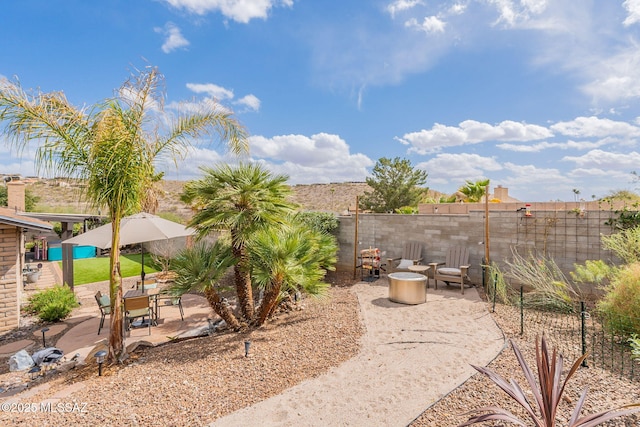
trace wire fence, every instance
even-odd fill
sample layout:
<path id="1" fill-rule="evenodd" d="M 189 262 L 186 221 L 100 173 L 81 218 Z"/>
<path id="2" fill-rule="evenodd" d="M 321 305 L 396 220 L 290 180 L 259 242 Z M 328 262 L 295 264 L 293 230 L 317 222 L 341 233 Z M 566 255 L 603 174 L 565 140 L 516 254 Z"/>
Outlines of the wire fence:
<path id="1" fill-rule="evenodd" d="M 519 317 L 520 329 L 520 335 L 528 335 L 541 336 L 543 333 L 550 347 L 555 347 L 565 359 L 572 362 L 588 352 L 588 356 L 583 363 L 583 366 L 603 369 L 635 382 L 640 382 L 640 361 L 635 360 L 629 340 L 634 331 L 631 325 L 640 325 L 640 317 L 607 315 L 597 310 L 594 302 L 580 302 L 574 305 L 573 310 L 561 312 L 552 310 L 533 309 L 525 307 L 522 290 L 512 314 Z"/>

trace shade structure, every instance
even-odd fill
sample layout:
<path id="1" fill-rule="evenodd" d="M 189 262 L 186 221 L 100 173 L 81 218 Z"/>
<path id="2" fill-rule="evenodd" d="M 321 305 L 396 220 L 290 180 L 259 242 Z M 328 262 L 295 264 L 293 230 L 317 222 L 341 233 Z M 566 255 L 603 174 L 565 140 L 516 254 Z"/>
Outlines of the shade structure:
<path id="1" fill-rule="evenodd" d="M 149 213 L 140 213 L 122 218 L 121 222 L 120 237 L 120 246 L 181 237 L 185 237 L 193 234 L 194 230 L 176 222 L 170 221 Z M 103 249 L 111 248 L 112 232 L 112 224 L 110 223 L 81 234 L 62 242 L 66 244 L 91 245 Z"/>
<path id="2" fill-rule="evenodd" d="M 120 246 L 154 241 L 165 240 L 192 235 L 195 230 L 186 227 L 181 224 L 161 218 L 155 215 L 144 212 L 122 218 L 120 228 Z M 110 223 L 61 242 L 65 244 L 90 245 L 103 249 L 107 249 L 111 248 L 112 238 L 112 224 Z M 141 278 L 144 290 L 144 280 L 145 276 L 144 267 L 144 247 L 142 250 L 142 263 Z"/>

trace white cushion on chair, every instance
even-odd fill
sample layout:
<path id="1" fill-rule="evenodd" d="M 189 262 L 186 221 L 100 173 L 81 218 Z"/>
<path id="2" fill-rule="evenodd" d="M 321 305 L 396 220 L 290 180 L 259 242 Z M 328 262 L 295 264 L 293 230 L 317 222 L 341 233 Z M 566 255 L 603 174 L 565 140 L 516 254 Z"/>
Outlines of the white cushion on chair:
<path id="1" fill-rule="evenodd" d="M 446 267 L 442 267 L 444 268 L 439 268 L 438 271 L 439 274 L 456 276 L 457 275 L 461 275 L 461 270 L 458 268 Z"/>
<path id="2" fill-rule="evenodd" d="M 401 259 L 400 262 L 396 268 L 401 269 L 407 269 L 409 266 L 414 265 L 413 261 L 411 260 L 405 259 Z"/>

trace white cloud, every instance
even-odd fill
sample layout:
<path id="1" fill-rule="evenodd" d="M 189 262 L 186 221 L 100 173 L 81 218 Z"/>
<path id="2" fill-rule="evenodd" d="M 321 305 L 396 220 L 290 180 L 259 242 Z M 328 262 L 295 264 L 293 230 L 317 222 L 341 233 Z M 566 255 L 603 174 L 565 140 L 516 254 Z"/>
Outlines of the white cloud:
<path id="1" fill-rule="evenodd" d="M 361 154 L 351 154 L 348 144 L 339 136 L 325 133 L 320 133 L 309 137 L 302 135 L 285 135 L 268 138 L 261 136 L 250 136 L 251 155 L 260 158 L 266 158 L 278 161 L 290 162 L 304 166 L 317 166 L 333 168 L 345 167 L 355 162 L 363 167 L 372 164 L 369 158 Z"/>
<path id="2" fill-rule="evenodd" d="M 206 93 L 211 97 L 218 100 L 233 99 L 234 95 L 233 90 L 227 89 L 223 87 L 210 83 L 203 84 L 193 83 L 187 83 L 186 86 L 188 89 L 196 93 Z"/>
<path id="3" fill-rule="evenodd" d="M 628 14 L 626 18 L 623 23 L 626 27 L 640 22 L 640 0 L 625 0 L 623 3 L 623 7 L 627 10 Z"/>
<path id="4" fill-rule="evenodd" d="M 214 110 L 223 113 L 233 113 L 233 110 L 211 98 L 208 97 L 201 100 L 192 101 L 170 102 L 165 107 L 166 110 L 173 110 L 181 114 L 197 114 Z"/>
<path id="5" fill-rule="evenodd" d="M 2 139 L 0 139 L 0 164 L 0 172 L 7 174 L 13 174 L 25 176 L 37 176 L 34 158 L 35 156 L 29 151 L 22 152 L 20 157 L 18 160 L 14 150 L 9 150 Z"/>
<path id="6" fill-rule="evenodd" d="M 541 168 L 534 165 L 518 164 L 508 162 L 504 164 L 506 175 L 498 180 L 492 180 L 492 184 L 499 184 L 509 189 L 509 194 L 513 197 L 519 198 L 517 194 L 527 194 L 527 201 L 541 201 L 554 200 L 558 199 L 558 195 L 567 194 L 567 197 L 573 197 L 572 189 L 577 187 L 575 182 L 558 169 L 554 168 Z"/>
<path id="7" fill-rule="evenodd" d="M 212 12 L 218 11 L 225 17 L 240 23 L 247 23 L 252 19 L 257 18 L 266 19 L 270 10 L 275 6 L 293 7 L 293 0 L 163 0 L 168 4 L 176 8 L 185 10 L 191 13 L 202 15 Z"/>
<path id="8" fill-rule="evenodd" d="M 161 107 L 157 99 L 150 97 L 142 95 L 137 88 L 131 85 L 125 85 L 119 89 L 119 98 L 130 105 L 134 105 L 139 103 L 142 101 L 144 104 L 144 108 L 148 110 L 157 112 L 161 111 Z"/>
<path id="9" fill-rule="evenodd" d="M 415 18 L 408 20 L 405 24 L 406 27 L 420 30 L 426 33 L 444 33 L 446 23 L 439 18 L 435 16 L 424 17 L 423 23 L 419 24 Z"/>
<path id="10" fill-rule="evenodd" d="M 585 141 L 574 141 L 570 140 L 566 142 L 543 142 L 532 144 L 513 144 L 507 143 L 501 144 L 497 144 L 496 147 L 506 151 L 535 153 L 554 148 L 564 150 L 571 149 L 582 150 L 593 149 L 601 146 L 605 143 L 602 141 L 595 142 Z"/>
<path id="11" fill-rule="evenodd" d="M 578 117 L 571 121 L 563 122 L 559 122 L 550 126 L 551 130 L 564 135 L 575 137 L 600 137 L 598 138 L 618 136 L 630 138 L 640 136 L 640 128 L 625 122 L 592 116 L 590 117 Z"/>
<path id="12" fill-rule="evenodd" d="M 448 9 L 448 13 L 454 15 L 459 15 L 464 13 L 467 9 L 467 4 L 459 3 L 455 3 Z"/>
<path id="13" fill-rule="evenodd" d="M 251 94 L 250 94 L 241 98 L 236 101 L 236 104 L 244 106 L 249 110 L 254 111 L 259 111 L 260 109 L 261 103 L 260 99 L 255 96 Z"/>
<path id="14" fill-rule="evenodd" d="M 424 130 L 406 134 L 401 138 L 395 138 L 404 144 L 412 146 L 411 150 L 421 154 L 437 152 L 446 147 L 474 144 L 489 141 L 530 141 L 543 139 L 554 136 L 549 130 L 541 126 L 509 121 L 504 121 L 496 126 L 472 120 L 467 120 L 460 123 L 458 127 L 447 126 L 436 123 L 431 130 Z"/>
<path id="15" fill-rule="evenodd" d="M 426 170 L 428 173 L 428 179 L 427 183 L 430 187 L 435 188 L 433 184 L 446 186 L 449 185 L 448 189 L 453 192 L 468 179 L 473 180 L 484 178 L 489 174 L 486 172 L 495 172 L 503 169 L 502 165 L 494 158 L 481 156 L 476 154 L 455 154 L 443 153 L 427 161 L 418 163 L 415 168 Z M 454 188 L 450 185 L 457 186 Z"/>
<path id="16" fill-rule="evenodd" d="M 302 184 L 353 181 L 364 181 L 368 175 L 368 168 L 375 164 L 370 158 L 363 154 L 358 153 L 352 154 L 348 145 L 339 136 L 321 133 L 310 137 L 299 135 L 287 135 L 268 138 L 261 136 L 250 136 L 251 159 L 262 164 L 269 170 L 275 173 L 288 175 L 290 184 Z M 220 155 L 216 150 L 201 147 L 192 149 L 184 161 L 180 162 L 178 166 L 179 174 L 178 179 L 191 179 L 200 175 L 199 166 L 214 166 L 221 162 L 232 163 L 238 160 L 226 155 Z M 166 163 L 162 169 L 166 171 L 167 175 L 173 177 L 176 173 L 175 168 Z"/>
<path id="17" fill-rule="evenodd" d="M 512 27 L 526 23 L 546 11 L 548 0 L 522 0 L 518 1 L 508 0 L 489 0 L 488 3 L 494 5 L 498 11 L 499 17 L 495 23 L 505 23 L 507 26 Z"/>
<path id="18" fill-rule="evenodd" d="M 165 36 L 165 40 L 161 48 L 164 53 L 169 53 L 177 49 L 182 48 L 189 46 L 189 42 L 182 34 L 179 28 L 169 21 L 163 28 L 155 28 L 155 31 L 164 35 Z"/>
<path id="19" fill-rule="evenodd" d="M 562 161 L 575 163 L 579 168 L 596 168 L 608 170 L 623 171 L 630 172 L 637 169 L 640 162 L 640 153 L 636 152 L 624 153 L 617 153 L 600 150 L 592 150 L 581 156 L 566 156 L 562 158 Z"/>
<path id="20" fill-rule="evenodd" d="M 420 0 L 396 0 L 389 4 L 386 9 L 393 19 L 396 13 L 406 11 L 411 9 L 418 5 L 424 3 Z"/>
<path id="21" fill-rule="evenodd" d="M 598 57 L 593 57 L 593 62 L 584 70 L 589 81 L 582 86 L 582 90 L 599 102 L 616 102 L 620 100 L 640 98 L 640 46 L 632 40 L 627 45 L 616 49 L 613 54 L 609 54 Z"/>

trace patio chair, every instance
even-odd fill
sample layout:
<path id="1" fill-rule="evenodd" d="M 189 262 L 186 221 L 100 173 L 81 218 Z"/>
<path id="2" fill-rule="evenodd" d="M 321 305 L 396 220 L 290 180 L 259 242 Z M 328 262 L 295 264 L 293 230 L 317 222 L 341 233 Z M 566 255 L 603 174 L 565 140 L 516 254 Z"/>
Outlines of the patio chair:
<path id="1" fill-rule="evenodd" d="M 124 301 L 124 306 L 125 326 L 127 330 L 130 330 L 133 320 L 139 318 L 149 317 L 148 325 L 149 335 L 151 335 L 152 313 L 150 306 L 150 298 L 146 294 L 141 296 L 125 298 Z"/>
<path id="2" fill-rule="evenodd" d="M 94 296 L 99 307 L 101 315 L 101 318 L 98 331 L 98 336 L 102 328 L 103 328 L 106 315 L 110 315 L 111 310 L 110 303 L 110 299 L 108 295 L 103 295 L 98 290 Z"/>
<path id="3" fill-rule="evenodd" d="M 151 278 L 153 279 L 145 279 L 144 282 L 140 280 L 136 280 L 136 289 L 144 289 L 142 290 L 148 289 L 152 289 L 156 288 L 158 285 L 156 279 Z"/>
<path id="4" fill-rule="evenodd" d="M 408 266 L 419 264 L 423 261 L 422 252 L 423 247 L 422 243 L 414 241 L 405 243 L 401 257 L 387 259 L 387 264 L 390 272 L 401 271 L 408 271 Z"/>
<path id="5" fill-rule="evenodd" d="M 184 321 L 184 313 L 181 298 L 181 296 L 175 296 L 168 294 L 164 294 L 161 292 L 157 297 L 158 301 L 163 303 L 163 305 L 168 306 L 178 306 L 182 321 Z M 160 304 L 158 304 L 158 311 L 157 315 L 159 318 L 159 310 Z"/>
<path id="6" fill-rule="evenodd" d="M 448 287 L 452 283 L 460 283 L 462 294 L 464 294 L 465 285 L 470 284 L 468 275 L 469 263 L 469 252 L 467 248 L 463 247 L 452 247 L 447 252 L 445 262 L 435 262 L 429 263 L 430 269 L 435 285 L 436 290 L 438 280 L 445 282 Z"/>

